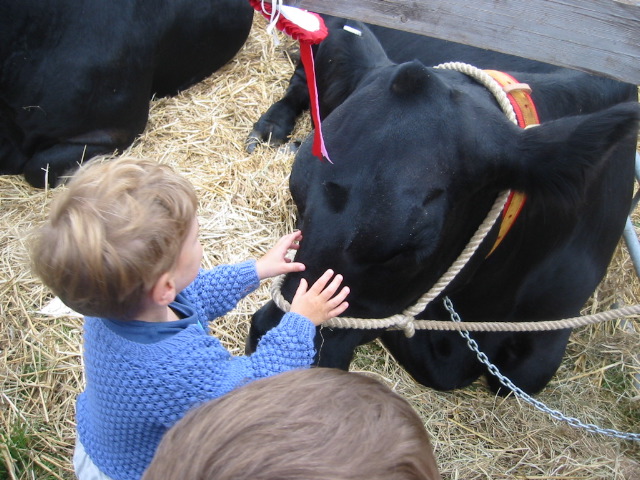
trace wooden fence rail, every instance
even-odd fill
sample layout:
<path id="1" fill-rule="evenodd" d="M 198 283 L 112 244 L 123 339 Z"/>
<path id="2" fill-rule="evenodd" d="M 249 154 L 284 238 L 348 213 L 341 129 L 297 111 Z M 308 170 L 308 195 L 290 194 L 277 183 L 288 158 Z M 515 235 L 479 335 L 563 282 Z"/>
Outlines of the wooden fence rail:
<path id="1" fill-rule="evenodd" d="M 609 77 L 635 84 L 640 84 L 640 0 L 424 0 L 420 1 L 400 0 L 284 0 L 284 4 L 313 11 L 362 21 L 498 51 Z"/>

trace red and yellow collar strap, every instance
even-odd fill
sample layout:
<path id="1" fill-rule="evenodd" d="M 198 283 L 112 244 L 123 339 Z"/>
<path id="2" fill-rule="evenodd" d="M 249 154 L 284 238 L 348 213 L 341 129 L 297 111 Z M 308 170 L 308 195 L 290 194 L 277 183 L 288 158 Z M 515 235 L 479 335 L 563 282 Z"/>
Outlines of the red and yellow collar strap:
<path id="1" fill-rule="evenodd" d="M 503 72 L 492 70 L 485 70 L 495 81 L 499 83 L 505 92 L 514 110 L 518 124 L 522 128 L 528 128 L 539 124 L 539 118 L 534 104 L 530 94 L 532 89 L 526 84 L 520 83 L 513 77 Z M 502 241 L 513 225 L 522 209 L 526 200 L 526 194 L 512 190 L 509 196 L 502 213 L 502 219 L 498 235 L 492 248 L 487 257 L 492 253 Z"/>

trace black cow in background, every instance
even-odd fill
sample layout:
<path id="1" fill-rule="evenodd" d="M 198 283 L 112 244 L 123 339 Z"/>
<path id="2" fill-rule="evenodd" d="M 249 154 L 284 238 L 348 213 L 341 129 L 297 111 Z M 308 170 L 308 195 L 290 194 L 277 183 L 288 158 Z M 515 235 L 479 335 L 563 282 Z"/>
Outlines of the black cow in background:
<path id="1" fill-rule="evenodd" d="M 345 21 L 329 20 L 330 34 L 315 52 L 325 143 L 333 164 L 312 156 L 310 139 L 304 141 L 293 164 L 290 186 L 304 238 L 295 258 L 308 266 L 305 272 L 286 276 L 281 293 L 290 301 L 302 275 L 311 283 L 329 267 L 342 274 L 351 290 L 346 317 L 383 318 L 400 313 L 417 301 L 452 264 L 487 214 L 501 191 L 518 190 L 527 194 L 526 206 L 501 244 L 487 257 L 498 232 L 495 227 L 457 278 L 418 318 L 449 320 L 441 298 L 448 296 L 464 321 L 538 321 L 576 316 L 604 275 L 621 234 L 631 203 L 639 112 L 636 87 L 600 77 L 389 30 L 386 38 L 405 38 L 394 58 L 410 59 L 399 65 L 390 60 L 371 30 L 359 22 L 345 22 L 363 32 L 361 37 L 341 29 Z M 465 387 L 487 371 L 457 332 L 419 331 L 410 339 L 403 332 L 323 328 L 317 336 L 318 365 L 348 369 L 355 347 L 378 337 L 406 370 L 423 385 L 442 390 Z M 475 333 L 471 334 L 494 364 L 521 389 L 533 394 L 550 381 L 562 359 L 571 331 Z M 499 68 L 530 85 L 542 125 L 524 130 L 509 121 L 490 92 L 477 81 L 458 71 L 432 68 L 419 61 L 421 51 L 430 64 L 460 60 L 482 68 Z M 287 129 L 293 105 L 303 97 L 296 73 L 287 94 L 293 103 L 276 105 L 255 125 Z M 254 315 L 247 348 L 250 352 L 262 335 L 278 322 L 283 312 L 271 301 Z M 496 378 L 488 375 L 490 388 L 504 392 Z"/>
<path id="2" fill-rule="evenodd" d="M 35 187 L 55 186 L 61 177 L 74 169 L 80 162 L 101 154 L 110 154 L 125 149 L 146 126 L 150 97 L 173 95 L 203 79 L 227 63 L 239 50 L 247 39 L 252 23 L 254 10 L 246 0 L 77 0 L 0 0 L 0 174 L 24 174 L 27 181 Z"/>

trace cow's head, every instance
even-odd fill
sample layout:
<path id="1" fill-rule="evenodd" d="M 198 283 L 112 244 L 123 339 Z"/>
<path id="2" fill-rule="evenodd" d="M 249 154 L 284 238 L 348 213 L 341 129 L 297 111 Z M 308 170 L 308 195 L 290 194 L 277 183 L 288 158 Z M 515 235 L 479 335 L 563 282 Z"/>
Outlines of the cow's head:
<path id="1" fill-rule="evenodd" d="M 344 283 L 351 288 L 347 317 L 382 318 L 401 312 L 427 291 L 457 257 L 502 190 L 515 189 L 542 201 L 546 208 L 568 208 L 580 201 L 585 182 L 597 173 L 598 164 L 613 144 L 636 129 L 638 105 L 621 105 L 596 114 L 562 118 L 525 131 L 508 121 L 491 94 L 480 84 L 459 72 L 426 67 L 417 61 L 383 67 L 322 122 L 326 144 L 333 163 L 321 162 L 311 154 L 311 143 L 307 140 L 296 157 L 289 185 L 298 210 L 298 226 L 305 236 L 296 258 L 307 266 L 305 273 L 288 275 L 281 292 L 290 301 L 302 274 L 311 283 L 329 267 L 344 275 Z M 252 343 L 279 320 L 279 310 L 271 303 L 253 318 Z M 486 240 L 465 273 L 467 280 L 493 244 L 491 238 Z M 351 347 L 370 338 L 358 337 L 347 342 Z M 326 343 L 328 332 L 318 341 Z"/>

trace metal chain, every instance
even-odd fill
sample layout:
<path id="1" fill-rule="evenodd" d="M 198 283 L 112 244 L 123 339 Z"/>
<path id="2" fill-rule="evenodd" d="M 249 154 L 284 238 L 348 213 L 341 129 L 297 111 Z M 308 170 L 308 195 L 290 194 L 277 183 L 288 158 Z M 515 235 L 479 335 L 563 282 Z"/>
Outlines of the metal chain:
<path id="1" fill-rule="evenodd" d="M 522 399 L 539 410 L 546 413 L 554 419 L 565 422 L 575 428 L 581 428 L 589 432 L 634 441 L 640 441 L 640 434 L 636 433 L 622 432 L 613 429 L 603 428 L 593 424 L 585 423 L 574 417 L 570 417 L 557 410 L 551 408 L 542 402 L 532 397 L 518 387 L 509 379 L 503 375 L 495 365 L 491 363 L 486 354 L 480 351 L 477 342 L 471 338 L 468 331 L 462 331 L 457 332 L 465 339 L 470 349 L 475 352 L 479 361 L 486 366 L 490 373 L 496 377 L 502 385 L 512 390 L 517 397 Z M 451 301 L 448 297 L 444 297 L 444 304 L 449 312 L 453 322 L 462 322 L 461 318 L 455 310 Z"/>

